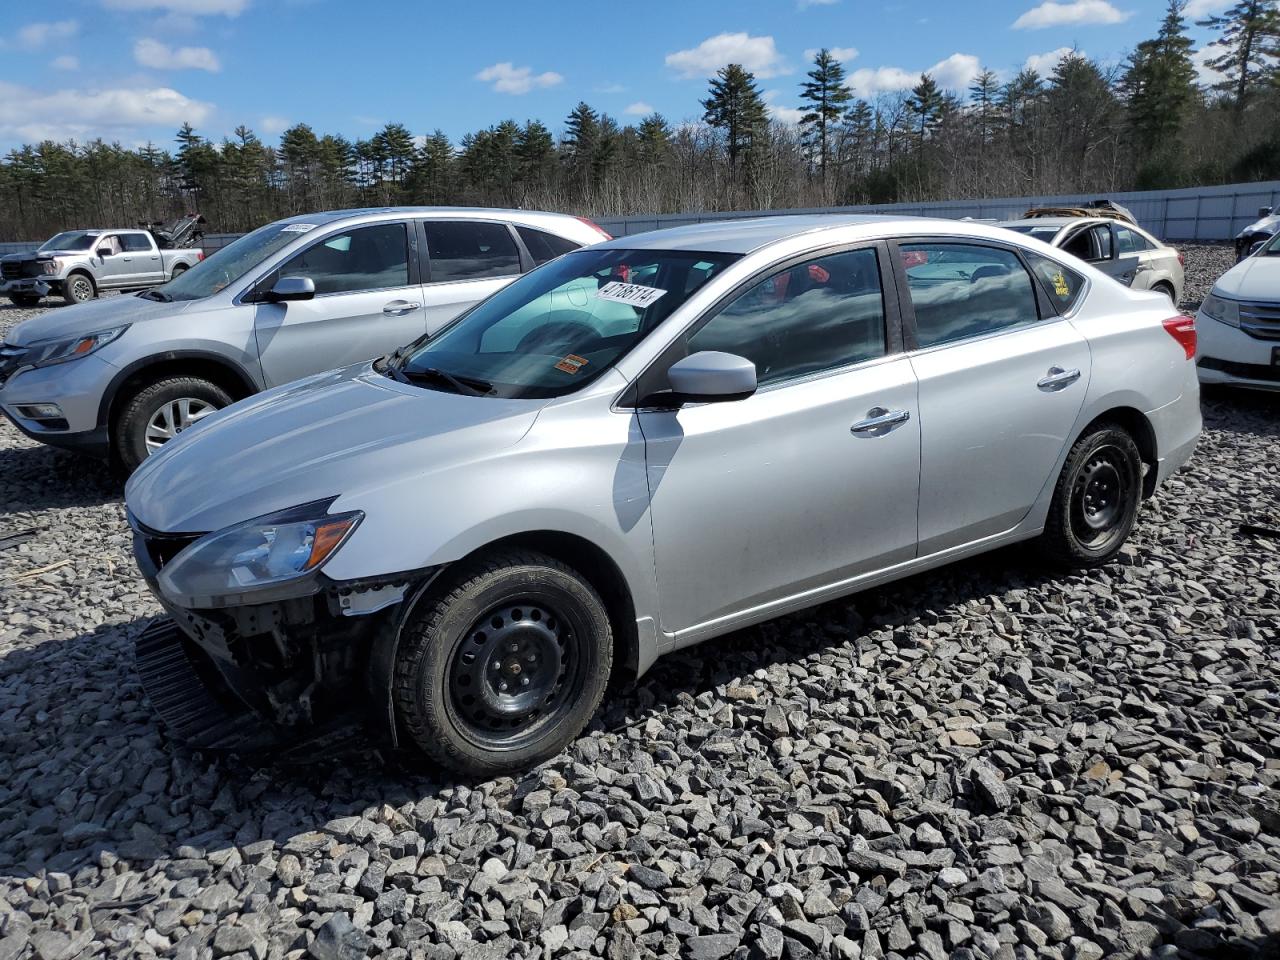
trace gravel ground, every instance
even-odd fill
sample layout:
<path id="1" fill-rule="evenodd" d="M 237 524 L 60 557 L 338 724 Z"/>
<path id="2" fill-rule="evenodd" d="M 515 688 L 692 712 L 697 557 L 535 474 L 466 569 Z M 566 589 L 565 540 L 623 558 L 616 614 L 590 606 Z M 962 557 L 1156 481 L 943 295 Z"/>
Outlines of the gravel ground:
<path id="1" fill-rule="evenodd" d="M 160 612 L 134 571 L 118 486 L 100 465 L 34 445 L 0 425 L 0 535 L 31 529 L 35 537 L 0 553 L 0 960 L 107 955 L 274 958 L 579 956 L 721 958 L 892 957 L 1092 960 L 1104 956 L 1275 956 L 1280 947 L 1280 540 L 1240 532 L 1242 521 L 1279 523 L 1280 401 L 1226 393 L 1205 397 L 1206 432 L 1194 462 L 1144 507 L 1135 536 L 1118 563 L 1086 575 L 1043 575 L 1014 549 L 760 626 L 662 660 L 637 688 L 618 694 L 570 751 L 521 778 L 452 783 L 412 758 L 360 754 L 303 769 L 259 769 L 183 751 L 158 728 L 131 667 L 132 639 Z M 1224 248 L 1190 248 L 1188 300 L 1197 300 L 1232 258 Z M 0 330 L 25 312 L 0 308 Z"/>

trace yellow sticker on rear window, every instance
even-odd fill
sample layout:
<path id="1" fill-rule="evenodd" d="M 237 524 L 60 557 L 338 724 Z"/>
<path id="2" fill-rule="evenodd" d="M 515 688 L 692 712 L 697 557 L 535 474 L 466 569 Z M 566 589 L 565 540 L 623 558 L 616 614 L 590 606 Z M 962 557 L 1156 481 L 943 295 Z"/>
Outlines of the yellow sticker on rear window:
<path id="1" fill-rule="evenodd" d="M 1057 296 L 1065 298 L 1070 296 L 1070 287 L 1062 271 L 1059 271 L 1053 278 L 1054 291 Z"/>

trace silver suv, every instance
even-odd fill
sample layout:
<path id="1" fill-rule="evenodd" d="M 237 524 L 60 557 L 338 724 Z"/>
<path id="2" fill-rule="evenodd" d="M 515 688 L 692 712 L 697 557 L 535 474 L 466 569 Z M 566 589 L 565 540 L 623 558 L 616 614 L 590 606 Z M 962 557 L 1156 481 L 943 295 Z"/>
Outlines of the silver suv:
<path id="1" fill-rule="evenodd" d="M 381 729 L 463 771 L 490 772 L 533 764 L 561 749 L 592 717 L 613 671 L 637 675 L 660 654 L 797 609 L 1017 541 L 1036 539 L 1054 561 L 1085 568 L 1108 561 L 1124 544 L 1144 500 L 1190 456 L 1201 427 L 1193 325 L 1158 294 L 1128 290 L 1094 268 L 1034 239 L 982 225 L 912 218 L 782 217 L 677 228 L 613 241 L 569 254 L 514 282 L 441 332 L 380 360 L 317 376 L 242 402 L 210 419 L 144 464 L 125 489 L 140 567 L 173 618 L 143 636 L 136 659 L 152 703 L 181 735 L 206 746 L 278 741 L 298 746 L 363 706 Z"/>
<path id="2" fill-rule="evenodd" d="M 171 438 L 218 409 L 261 390 L 317 372 L 372 358 L 433 332 L 522 273 L 565 252 L 609 238 L 589 220 L 549 213 L 459 208 L 402 208 L 335 211 L 277 221 L 242 237 L 169 282 L 137 296 L 114 297 L 50 313 L 15 325 L 0 347 L 0 408 L 26 436 L 50 444 L 116 458 L 130 470 Z"/>

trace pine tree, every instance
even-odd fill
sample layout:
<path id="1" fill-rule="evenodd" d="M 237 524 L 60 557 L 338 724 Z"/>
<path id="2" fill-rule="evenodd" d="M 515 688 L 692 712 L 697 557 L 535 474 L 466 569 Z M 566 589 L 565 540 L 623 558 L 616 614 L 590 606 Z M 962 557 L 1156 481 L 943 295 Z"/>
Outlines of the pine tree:
<path id="1" fill-rule="evenodd" d="M 845 83 L 845 71 L 840 62 L 832 56 L 828 48 L 823 48 L 814 56 L 814 68 L 807 74 L 808 80 L 802 83 L 802 108 L 808 111 L 801 117 L 800 125 L 811 148 L 816 144 L 816 156 L 824 182 L 830 156 L 829 145 L 831 130 L 838 123 L 853 95 Z"/>
<path id="2" fill-rule="evenodd" d="M 1240 0 L 1221 14 L 1208 17 L 1198 22 L 1199 26 L 1221 31 L 1221 36 L 1207 46 L 1222 51 L 1205 62 L 1206 67 L 1223 74 L 1224 79 L 1213 87 L 1230 95 L 1237 115 L 1241 115 L 1251 95 L 1276 75 L 1277 60 L 1280 56 L 1280 14 L 1271 0 Z"/>
<path id="3" fill-rule="evenodd" d="M 980 144 L 984 149 L 994 137 L 998 123 L 998 103 L 1000 96 L 1000 84 L 998 75 L 989 69 L 984 69 L 973 82 L 969 89 L 972 114 Z"/>
<path id="4" fill-rule="evenodd" d="M 562 141 L 563 155 L 570 172 L 571 181 L 584 193 L 590 185 L 593 167 L 600 139 L 600 116 L 586 102 L 579 102 L 566 120 L 565 131 Z"/>
<path id="5" fill-rule="evenodd" d="M 731 63 L 720 69 L 715 77 L 710 80 L 710 97 L 700 102 L 704 109 L 704 120 L 710 127 L 724 132 L 731 179 L 736 177 L 739 159 L 750 150 L 755 140 L 767 125 L 766 109 L 751 73 L 738 64 Z"/>
<path id="6" fill-rule="evenodd" d="M 925 72 L 918 84 L 912 88 L 908 107 L 916 122 L 916 129 L 920 142 L 924 141 L 940 121 L 945 103 L 943 93 L 931 75 Z"/>
<path id="7" fill-rule="evenodd" d="M 655 112 L 645 117 L 637 127 L 638 151 L 641 162 L 646 165 L 655 166 L 664 163 L 669 157 L 671 149 L 671 130 L 669 124 L 661 114 Z"/>
<path id="8" fill-rule="evenodd" d="M 1129 59 L 1120 87 L 1127 100 L 1129 123 L 1142 154 L 1147 155 L 1176 138 L 1185 120 L 1188 109 L 1199 97 L 1195 67 L 1191 58 L 1192 42 L 1185 34 L 1186 25 L 1183 16 L 1186 0 L 1169 0 L 1165 17 L 1156 38 L 1141 42 Z"/>
<path id="9" fill-rule="evenodd" d="M 454 160 L 455 156 L 453 146 L 444 132 L 437 129 L 425 141 L 415 155 L 413 168 L 410 174 L 410 195 L 418 202 L 429 204 L 442 204 L 451 199 Z"/>
<path id="10" fill-rule="evenodd" d="M 552 135 L 546 126 L 537 120 L 530 120 L 520 130 L 515 141 L 515 153 L 519 169 L 519 177 L 525 194 L 542 186 L 550 185 L 555 163 L 555 147 Z"/>

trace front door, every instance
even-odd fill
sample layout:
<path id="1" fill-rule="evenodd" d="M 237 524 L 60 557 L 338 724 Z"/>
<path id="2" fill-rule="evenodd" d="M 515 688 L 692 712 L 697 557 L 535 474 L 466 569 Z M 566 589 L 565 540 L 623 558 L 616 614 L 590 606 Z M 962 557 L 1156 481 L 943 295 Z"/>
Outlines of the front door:
<path id="1" fill-rule="evenodd" d="M 439 220 L 424 223 L 429 262 L 427 269 L 428 282 L 424 287 L 427 332 L 433 334 L 471 306 L 501 289 L 520 273 L 520 257 L 511 229 L 505 222 L 493 221 Z"/>
<path id="2" fill-rule="evenodd" d="M 1040 306 L 1031 276 L 1015 252 L 998 246 L 938 241 L 900 245 L 909 299 L 903 310 L 917 346 L 910 359 L 918 380 L 922 455 L 919 518 L 920 556 L 1006 532 L 1026 516 L 1048 482 L 1055 482 L 1054 469 L 1079 415 L 1089 380 L 1090 354 L 1086 340 L 1068 323 Z"/>
<path id="3" fill-rule="evenodd" d="M 418 338 L 425 332 L 422 290 L 410 246 L 412 239 L 406 222 L 389 222 L 351 228 L 321 238 L 257 285 L 258 297 L 280 277 L 309 277 L 316 285 L 315 299 L 282 303 L 259 302 L 256 306 L 255 329 L 264 378 L 269 386 L 284 383 L 307 375 L 378 357 Z"/>
<path id="4" fill-rule="evenodd" d="M 744 356 L 756 363 L 759 391 L 747 400 L 687 406 L 676 411 L 644 409 L 637 415 L 645 440 L 662 628 L 670 634 L 766 612 L 780 602 L 914 557 L 920 437 L 915 378 L 908 360 L 891 347 L 897 336 L 896 307 L 882 295 L 880 253 L 869 247 L 806 260 L 767 275 L 692 329 L 679 352 L 718 350 Z"/>
<path id="5" fill-rule="evenodd" d="M 125 285 L 128 281 L 131 272 L 132 256 L 124 252 L 120 235 L 109 234 L 98 237 L 94 242 L 93 255 L 96 260 L 95 281 L 98 288 L 113 288 Z"/>

